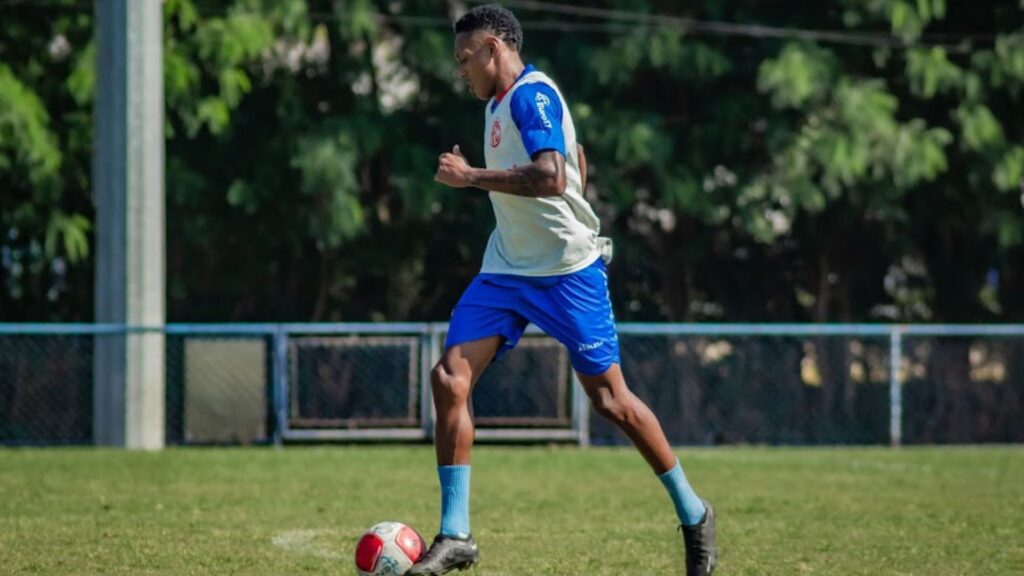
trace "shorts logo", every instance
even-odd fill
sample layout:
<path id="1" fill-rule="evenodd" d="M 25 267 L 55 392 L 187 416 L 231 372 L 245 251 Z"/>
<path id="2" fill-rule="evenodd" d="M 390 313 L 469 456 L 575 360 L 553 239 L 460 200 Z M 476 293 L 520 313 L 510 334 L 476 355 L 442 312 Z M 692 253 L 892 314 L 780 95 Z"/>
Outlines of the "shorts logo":
<path id="1" fill-rule="evenodd" d="M 501 141 L 501 125 L 499 119 L 495 119 L 492 125 L 491 132 L 491 146 L 496 148 L 500 145 Z"/>
<path id="2" fill-rule="evenodd" d="M 545 128 L 552 129 L 552 123 L 546 114 L 546 109 L 551 103 L 549 98 L 542 93 L 538 92 L 535 97 L 535 101 L 542 123 Z"/>
<path id="3" fill-rule="evenodd" d="M 582 352 L 594 350 L 601 347 L 606 343 L 603 339 L 598 341 L 589 343 L 584 343 L 580 344 L 578 348 L 578 352 Z"/>

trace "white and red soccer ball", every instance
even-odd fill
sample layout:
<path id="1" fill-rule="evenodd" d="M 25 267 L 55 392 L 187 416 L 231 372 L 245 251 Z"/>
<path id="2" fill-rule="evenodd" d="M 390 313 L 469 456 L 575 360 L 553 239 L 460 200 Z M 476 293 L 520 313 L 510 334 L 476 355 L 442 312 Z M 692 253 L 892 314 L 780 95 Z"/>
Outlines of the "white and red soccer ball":
<path id="1" fill-rule="evenodd" d="M 389 521 L 376 524 L 366 531 L 358 541 L 355 552 L 355 560 L 357 571 L 360 576 L 401 576 L 426 554 L 426 545 L 421 535 L 414 529 L 402 523 Z"/>

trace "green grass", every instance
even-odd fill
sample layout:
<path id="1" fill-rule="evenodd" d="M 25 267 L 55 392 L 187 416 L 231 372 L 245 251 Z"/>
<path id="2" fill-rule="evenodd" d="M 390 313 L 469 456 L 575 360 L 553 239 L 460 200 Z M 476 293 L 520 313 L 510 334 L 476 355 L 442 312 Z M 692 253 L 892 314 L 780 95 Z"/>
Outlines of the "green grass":
<path id="1" fill-rule="evenodd" d="M 359 446 L 273 449 L 171 449 L 158 454 L 89 449 L 0 450 L 0 574 L 244 574 L 248 575 L 353 574 L 352 549 L 361 532 L 377 521 L 392 519 L 408 522 L 430 539 L 438 524 L 438 494 L 432 449 L 428 446 Z M 682 450 L 681 456 L 691 482 L 719 511 L 720 575 L 879 574 L 889 575 L 1024 574 L 1024 447 L 966 447 L 906 449 L 802 449 L 736 448 Z M 630 449 L 480 447 L 474 451 L 472 525 L 481 547 L 481 563 L 470 575 L 681 575 L 682 552 L 670 500 L 638 455 Z"/>

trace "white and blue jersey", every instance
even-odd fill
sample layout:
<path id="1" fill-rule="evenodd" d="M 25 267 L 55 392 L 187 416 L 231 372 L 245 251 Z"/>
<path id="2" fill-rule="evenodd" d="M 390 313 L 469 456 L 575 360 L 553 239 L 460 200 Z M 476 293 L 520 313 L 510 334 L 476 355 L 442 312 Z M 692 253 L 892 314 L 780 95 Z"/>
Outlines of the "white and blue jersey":
<path id="1" fill-rule="evenodd" d="M 597 375 L 619 362 L 619 347 L 608 290 L 606 266 L 601 257 L 599 220 L 583 196 L 575 130 L 568 108 L 557 86 L 545 75 L 528 66 L 508 91 L 488 102 L 485 119 L 485 162 L 488 169 L 510 169 L 531 163 L 536 154 L 553 149 L 565 157 L 566 191 L 560 196 L 533 198 L 492 191 L 490 196 L 497 224 L 488 242 L 481 271 L 461 297 L 452 314 L 445 348 L 496 335 L 505 337 L 498 357 L 514 347 L 530 322 L 567 346 L 573 367 L 582 374 Z"/>
<path id="2" fill-rule="evenodd" d="M 565 159 L 566 189 L 561 196 L 533 198 L 491 191 L 489 195 L 497 223 L 488 241 L 481 272 L 512 274 L 527 276 L 550 276 L 570 273 L 583 269 L 599 257 L 598 240 L 600 222 L 583 196 L 574 124 L 559 90 L 547 76 L 528 65 L 507 92 L 491 100 L 486 107 L 484 152 L 486 167 L 493 170 L 506 170 L 531 163 L 537 153 L 547 150 L 558 151 Z"/>

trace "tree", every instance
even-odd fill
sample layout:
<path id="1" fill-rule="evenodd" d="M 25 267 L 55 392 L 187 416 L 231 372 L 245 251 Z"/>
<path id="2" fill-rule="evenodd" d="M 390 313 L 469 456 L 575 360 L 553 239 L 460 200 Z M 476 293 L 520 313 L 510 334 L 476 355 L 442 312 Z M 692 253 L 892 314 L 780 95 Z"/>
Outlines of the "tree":
<path id="1" fill-rule="evenodd" d="M 592 6 L 618 10 L 602 20 L 523 8 L 526 59 L 549 71 L 566 93 L 593 171 L 588 194 L 617 244 L 612 290 L 620 320 L 871 321 L 1022 321 L 1024 285 L 1024 137 L 1018 111 L 1024 72 L 1024 10 L 1019 1 L 990 0 L 984 8 L 946 5 L 945 0 L 850 0 L 787 12 L 756 2 L 678 4 L 659 0 L 640 5 L 612 0 Z M 472 162 L 482 164 L 478 107 L 454 76 L 450 22 L 459 6 L 421 0 L 166 0 L 165 5 L 165 83 L 167 106 L 168 319 L 173 320 L 433 320 L 444 318 L 477 268 L 492 221 L 489 203 L 480 192 L 447 190 L 431 181 L 438 153 L 460 143 Z M 90 8 L 72 0 L 9 6 L 0 35 L 0 316 L 4 319 L 90 319 L 92 300 L 90 160 L 94 52 Z M 705 33 L 688 19 L 857 32 L 853 45 L 812 38 L 756 38 Z"/>

